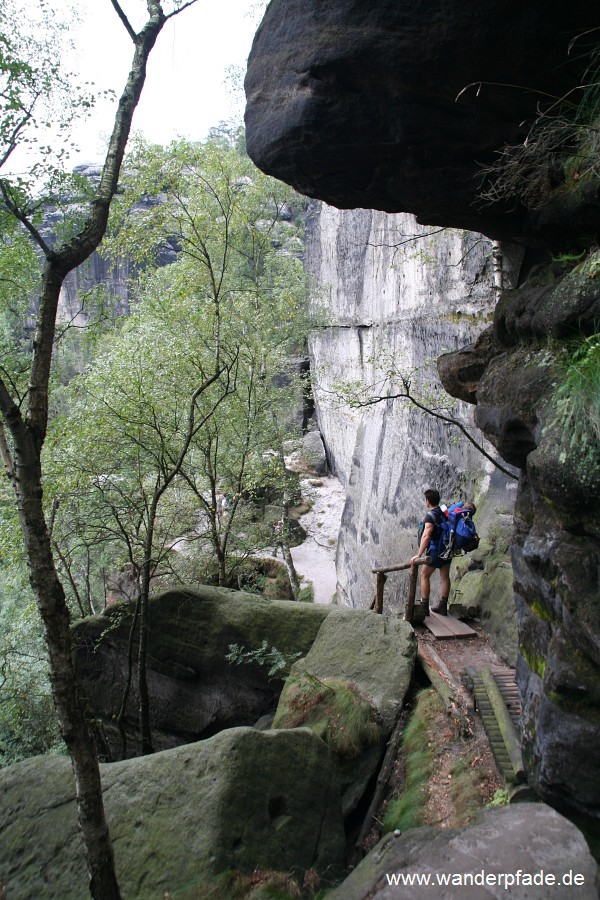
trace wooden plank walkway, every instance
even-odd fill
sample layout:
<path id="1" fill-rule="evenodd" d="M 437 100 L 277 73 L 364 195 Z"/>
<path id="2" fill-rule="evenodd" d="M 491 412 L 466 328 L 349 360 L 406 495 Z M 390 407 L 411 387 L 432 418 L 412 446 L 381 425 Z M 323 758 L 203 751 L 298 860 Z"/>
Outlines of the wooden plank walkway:
<path id="1" fill-rule="evenodd" d="M 476 709 L 480 714 L 496 762 L 506 784 L 523 784 L 526 779 L 519 743 L 520 717 L 520 702 L 515 679 L 515 673 L 513 669 L 496 667 L 492 669 L 485 669 L 471 676 Z"/>
<path id="2" fill-rule="evenodd" d="M 437 639 L 464 638 L 470 638 L 477 637 L 477 632 L 461 621 L 451 616 L 442 616 L 432 611 L 429 616 L 425 617 L 424 624 Z"/>

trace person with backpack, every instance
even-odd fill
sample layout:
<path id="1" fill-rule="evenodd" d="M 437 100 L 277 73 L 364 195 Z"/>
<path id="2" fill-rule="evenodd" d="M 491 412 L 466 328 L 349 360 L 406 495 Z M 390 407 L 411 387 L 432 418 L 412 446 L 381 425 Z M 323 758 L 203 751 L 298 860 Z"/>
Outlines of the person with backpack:
<path id="1" fill-rule="evenodd" d="M 420 558 L 426 556 L 430 558 L 430 562 L 422 565 L 420 578 L 421 604 L 424 613 L 423 617 L 429 615 L 430 579 L 436 569 L 440 571 L 441 589 L 441 599 L 439 604 L 431 607 L 431 611 L 446 616 L 451 583 L 450 578 L 450 567 L 453 550 L 464 549 L 473 549 L 479 541 L 472 523 L 472 517 L 476 509 L 473 503 L 458 503 L 451 506 L 451 512 L 440 507 L 440 493 L 435 489 L 431 488 L 423 492 L 428 509 L 419 531 L 420 537 L 418 554 L 411 559 L 411 563 Z M 474 531 L 473 546 L 467 546 L 469 538 L 461 536 L 466 522 Z"/>

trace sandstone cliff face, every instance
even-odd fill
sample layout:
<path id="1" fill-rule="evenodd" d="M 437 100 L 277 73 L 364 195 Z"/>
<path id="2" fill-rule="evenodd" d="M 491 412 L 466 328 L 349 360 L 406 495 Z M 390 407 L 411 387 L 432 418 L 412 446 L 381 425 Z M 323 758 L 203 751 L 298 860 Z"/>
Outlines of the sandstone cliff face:
<path id="1" fill-rule="evenodd" d="M 341 211 L 315 203 L 307 224 L 307 264 L 315 289 L 314 311 L 324 324 L 312 333 L 310 347 L 318 418 L 334 471 L 348 488 L 338 548 L 337 569 L 339 602 L 368 609 L 375 589 L 371 568 L 406 561 L 416 550 L 416 525 L 424 513 L 422 491 L 436 485 L 446 499 L 475 496 L 480 508 L 476 521 L 484 538 L 491 528 L 507 533 L 517 483 L 496 470 L 460 433 L 400 398 L 354 409 L 350 398 L 338 399 L 339 385 L 351 382 L 350 395 L 360 398 L 401 388 L 398 378 L 384 384 L 387 369 L 412 375 L 413 392 L 432 406 L 451 405 L 431 367 L 432 356 L 473 340 L 489 321 L 494 307 L 490 241 L 472 233 L 418 226 L 411 215 L 393 215 L 366 210 Z M 389 578 L 385 605 L 401 609 L 407 580 L 399 574 Z M 458 402 L 451 411 L 476 433 L 469 404 Z M 520 259 L 519 251 L 507 256 L 506 279 L 514 281 Z M 517 647 L 508 640 L 500 650 L 514 662 Z"/>
<path id="2" fill-rule="evenodd" d="M 523 746 L 530 779 L 541 793 L 561 808 L 574 808 L 597 819 L 600 813 L 600 758 L 595 750 L 600 739 L 599 711 L 600 633 L 600 449 L 597 430 L 597 406 L 591 394 L 585 409 L 576 412 L 576 398 L 565 391 L 569 355 L 596 347 L 600 291 L 594 257 L 566 275 L 549 266 L 544 272 L 545 284 L 505 292 L 495 311 L 493 326 L 483 340 L 487 362 L 478 385 L 475 418 L 505 458 L 522 468 L 515 514 L 513 561 L 520 647 L 518 677 L 523 703 Z M 470 351 L 447 356 L 443 365 L 449 387 L 468 360 Z M 598 391 L 597 370 L 585 363 L 583 354 L 577 364 L 582 388 Z"/>

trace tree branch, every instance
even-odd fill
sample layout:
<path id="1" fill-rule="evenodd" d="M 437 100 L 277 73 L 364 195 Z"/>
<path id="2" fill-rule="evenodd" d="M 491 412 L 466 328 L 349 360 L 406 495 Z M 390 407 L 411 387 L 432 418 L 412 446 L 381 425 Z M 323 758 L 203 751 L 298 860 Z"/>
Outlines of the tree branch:
<path id="1" fill-rule="evenodd" d="M 9 186 L 5 179 L 0 179 L 0 189 L 2 193 L 5 204 L 12 215 L 27 229 L 43 252 L 47 258 L 51 252 L 51 250 L 42 237 L 39 231 L 33 225 L 29 219 L 16 204 L 10 194 Z"/>
<path id="2" fill-rule="evenodd" d="M 172 18 L 180 13 L 184 10 L 193 5 L 198 1 L 196 0 L 189 0 L 180 7 L 174 10 L 166 16 L 166 21 Z"/>
<path id="3" fill-rule="evenodd" d="M 117 0 L 110 0 L 114 8 L 122 22 L 131 39 L 135 43 L 137 36 L 127 17 Z"/>
<path id="4" fill-rule="evenodd" d="M 434 410 L 417 400 L 410 392 L 410 381 L 402 376 L 404 391 L 394 394 L 390 394 L 383 396 L 375 396 L 365 401 L 357 401 L 354 405 L 359 408 L 366 407 L 390 400 L 401 399 L 407 400 L 421 411 L 448 424 L 456 426 L 472 445 L 499 470 L 512 479 L 518 480 L 518 476 L 505 467 L 487 452 L 481 444 L 479 444 L 460 420 Z"/>

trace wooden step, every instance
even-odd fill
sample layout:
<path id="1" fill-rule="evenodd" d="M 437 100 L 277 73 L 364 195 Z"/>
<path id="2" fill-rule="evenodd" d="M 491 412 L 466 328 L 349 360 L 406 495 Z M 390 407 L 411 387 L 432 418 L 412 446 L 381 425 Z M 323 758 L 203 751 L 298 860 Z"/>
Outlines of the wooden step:
<path id="1" fill-rule="evenodd" d="M 424 620 L 425 625 L 437 639 L 466 638 L 470 638 L 477 637 L 477 632 L 461 621 L 451 616 L 442 616 L 436 613 L 432 612 Z"/>
<path id="2" fill-rule="evenodd" d="M 494 670 L 486 669 L 476 673 L 470 671 L 476 708 L 479 712 L 497 765 L 506 784 L 519 784 L 526 780 L 518 740 L 520 705 L 518 693 L 516 688 L 514 671 L 504 668 Z"/>

